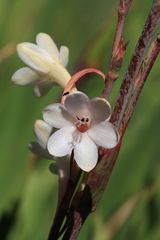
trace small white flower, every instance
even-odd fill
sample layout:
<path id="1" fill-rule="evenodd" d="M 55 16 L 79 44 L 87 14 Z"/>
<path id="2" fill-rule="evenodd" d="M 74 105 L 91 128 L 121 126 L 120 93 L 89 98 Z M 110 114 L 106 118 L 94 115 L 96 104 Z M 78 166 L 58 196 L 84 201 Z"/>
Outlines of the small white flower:
<path id="1" fill-rule="evenodd" d="M 47 144 L 50 134 L 51 136 L 52 131 L 52 127 L 48 124 L 42 120 L 36 120 L 34 125 L 34 129 L 37 139 L 38 142 L 42 148 L 46 149 Z"/>
<path id="2" fill-rule="evenodd" d="M 58 202 L 60 203 L 61 200 L 65 192 L 67 187 L 68 181 L 70 174 L 70 163 L 69 158 L 68 156 L 59 158 L 54 157 L 48 153 L 47 147 L 47 143 L 50 135 L 55 131 L 51 126 L 42 120 L 36 120 L 34 126 L 34 130 L 38 143 L 35 142 L 31 143 L 29 147 L 30 147 L 31 151 L 41 157 L 46 158 L 53 160 L 51 164 L 50 165 L 50 169 L 52 173 L 60 175 L 59 176 L 59 197 Z"/>
<path id="3" fill-rule="evenodd" d="M 36 141 L 29 143 L 29 145 L 28 146 L 32 153 L 36 154 L 37 155 L 41 158 L 52 159 L 54 159 L 53 155 L 50 155 L 47 149 L 47 144 L 49 137 L 54 131 L 52 127 L 48 124 L 42 120 L 36 120 L 34 126 L 34 130 L 36 137 Z"/>
<path id="4" fill-rule="evenodd" d="M 61 46 L 59 51 L 56 45 L 49 35 L 43 33 L 39 33 L 36 37 L 36 44 L 25 42 L 17 45 L 17 50 L 18 54 L 21 59 L 28 67 L 24 67 L 16 71 L 12 76 L 12 80 L 15 84 L 24 86 L 25 85 L 29 85 L 34 84 L 34 92 L 36 96 L 41 96 L 48 92 L 48 91 L 53 85 L 55 83 L 59 84 L 63 88 L 65 87 L 71 77 L 66 68 L 68 61 L 69 51 L 67 47 Z"/>
<path id="5" fill-rule="evenodd" d="M 49 153 L 54 156 L 61 157 L 71 153 L 73 149 L 74 155 L 75 160 L 80 168 L 85 171 L 89 172 L 94 168 L 97 163 L 98 159 L 98 146 L 109 149 L 115 147 L 118 142 L 118 134 L 116 129 L 113 124 L 112 124 L 106 120 L 109 120 L 111 110 L 110 105 L 105 99 L 101 98 L 95 98 L 90 101 L 88 97 L 84 93 L 80 92 L 76 92 L 68 95 L 65 101 L 64 105 L 57 103 L 49 105 L 43 112 L 43 117 L 46 122 L 52 126 L 60 129 L 53 133 L 50 137 L 47 145 Z"/>

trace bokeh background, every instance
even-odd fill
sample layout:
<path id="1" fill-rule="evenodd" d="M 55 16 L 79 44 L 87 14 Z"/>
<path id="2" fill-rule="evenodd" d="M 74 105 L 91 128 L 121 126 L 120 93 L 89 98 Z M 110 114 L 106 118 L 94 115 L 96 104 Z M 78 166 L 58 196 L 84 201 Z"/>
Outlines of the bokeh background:
<path id="1" fill-rule="evenodd" d="M 48 95 L 40 99 L 35 98 L 32 93 L 32 89 L 27 87 L 19 87 L 12 84 L 10 80 L 13 73 L 24 64 L 17 57 L 15 47 L 16 43 L 25 41 L 34 42 L 37 32 L 45 32 L 52 36 L 58 46 L 65 45 L 70 48 L 70 56 L 68 69 L 71 74 L 83 66 L 97 66 L 102 70 L 107 73 L 109 59 L 116 22 L 116 11 L 118 4 L 117 0 L 110 1 L 84 0 L 79 1 L 71 0 L 66 1 L 54 0 L 0 0 L 0 240 L 46 240 L 51 225 L 56 206 L 58 179 L 48 169 L 49 161 L 43 159 L 35 161 L 27 147 L 28 143 L 36 138 L 33 133 L 33 126 L 35 119 L 42 118 L 41 113 L 42 109 L 50 103 L 58 98 L 60 91 L 59 87 L 53 88 Z M 144 240 L 160 240 L 160 129 L 159 125 L 160 121 L 160 57 L 154 66 L 142 93 L 134 115 L 126 132 L 122 148 L 107 189 L 104 194 L 96 212 L 91 215 L 86 222 L 79 236 L 79 240 L 89 239 L 96 240 L 124 240 L 129 239 Z M 122 79 L 152 3 L 152 0 L 134 0 L 125 24 L 124 37 L 129 43 L 119 79 L 115 85 L 110 101 L 114 105 Z M 81 88 L 91 96 L 100 95 L 104 82 L 90 79 L 81 83 Z"/>

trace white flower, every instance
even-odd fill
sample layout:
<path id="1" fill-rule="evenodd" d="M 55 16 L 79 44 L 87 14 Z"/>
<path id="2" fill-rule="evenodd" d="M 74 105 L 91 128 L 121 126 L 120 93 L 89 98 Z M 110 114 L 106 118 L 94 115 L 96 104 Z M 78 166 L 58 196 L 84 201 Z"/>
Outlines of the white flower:
<path id="1" fill-rule="evenodd" d="M 25 42 L 17 45 L 17 51 L 19 56 L 22 60 L 28 67 L 24 67 L 16 71 L 12 76 L 12 80 L 15 84 L 24 86 L 25 85 L 29 85 L 34 84 L 34 92 L 37 96 L 41 96 L 48 92 L 48 91 L 53 85 L 55 83 L 59 84 L 63 88 L 65 87 L 71 77 L 66 68 L 68 61 L 69 51 L 67 47 L 61 45 L 60 52 L 56 45 L 49 35 L 43 33 L 39 33 L 36 37 L 36 44 Z"/>
<path id="2" fill-rule="evenodd" d="M 60 175 L 59 176 L 59 197 L 58 202 L 60 203 L 61 200 L 65 192 L 67 187 L 68 181 L 70 174 L 70 165 L 69 158 L 67 157 L 56 158 L 49 154 L 47 148 L 47 144 L 49 137 L 54 131 L 54 129 L 48 124 L 42 120 L 36 120 L 34 126 L 34 130 L 38 143 L 35 142 L 31 143 L 29 147 L 30 147 L 31 151 L 41 157 L 46 158 L 53 160 L 51 164 L 50 165 L 50 169 L 52 173 Z"/>
<path id="3" fill-rule="evenodd" d="M 80 92 L 76 92 L 68 95 L 65 101 L 64 105 L 57 103 L 49 105 L 43 112 L 43 117 L 46 122 L 52 126 L 60 129 L 53 133 L 50 137 L 47 145 L 49 153 L 54 156 L 61 157 L 71 153 L 73 149 L 74 155 L 75 160 L 80 168 L 85 171 L 89 172 L 94 168 L 97 163 L 98 159 L 98 146 L 109 149 L 115 147 L 118 142 L 118 134 L 116 129 L 113 124 L 112 124 L 106 120 L 109 120 L 111 110 L 109 103 L 105 99 L 101 98 L 95 98 L 90 101 L 88 97 L 84 93 Z"/>
<path id="4" fill-rule="evenodd" d="M 36 141 L 29 143 L 29 145 L 28 146 L 32 153 L 36 154 L 37 155 L 41 158 L 52 159 L 54 159 L 53 155 L 50 155 L 47 149 L 47 144 L 49 137 L 54 131 L 52 127 L 48 124 L 45 122 L 41 120 L 36 120 L 34 126 L 34 130 L 36 137 Z"/>
<path id="5" fill-rule="evenodd" d="M 52 127 L 48 124 L 42 120 L 36 120 L 34 125 L 34 129 L 37 139 L 38 142 L 42 148 L 46 149 L 47 143 L 48 140 L 50 135 L 52 132 Z"/>

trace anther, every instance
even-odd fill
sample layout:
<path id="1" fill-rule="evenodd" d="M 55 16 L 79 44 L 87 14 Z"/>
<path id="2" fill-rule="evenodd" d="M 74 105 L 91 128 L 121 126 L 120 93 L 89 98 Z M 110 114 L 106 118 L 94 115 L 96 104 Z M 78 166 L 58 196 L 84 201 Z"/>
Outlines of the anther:
<path id="1" fill-rule="evenodd" d="M 68 95 L 70 93 L 68 92 L 64 92 L 63 95 L 64 96 Z"/>

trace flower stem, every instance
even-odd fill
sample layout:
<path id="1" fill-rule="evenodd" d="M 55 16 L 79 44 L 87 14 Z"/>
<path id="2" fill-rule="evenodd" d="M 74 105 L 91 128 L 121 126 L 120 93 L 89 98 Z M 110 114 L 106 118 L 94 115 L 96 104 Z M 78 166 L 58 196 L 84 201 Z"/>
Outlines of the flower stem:
<path id="1" fill-rule="evenodd" d="M 144 71 L 140 74 L 141 75 L 136 77 L 139 78 L 135 81 L 135 85 L 133 93 L 128 105 L 128 106 L 124 115 L 121 123 L 119 129 L 121 135 L 124 134 L 126 128 L 132 116 L 137 102 L 145 82 L 160 52 L 160 33 L 157 38 L 154 42 L 154 44 L 152 50 L 147 59 L 145 62 L 145 64 Z"/>
<path id="2" fill-rule="evenodd" d="M 121 67 L 123 60 L 126 48 L 127 45 L 124 42 L 122 36 L 125 20 L 132 2 L 132 0 L 120 0 L 120 3 L 118 9 L 118 18 L 116 30 L 114 39 L 113 44 L 111 57 L 109 71 L 108 76 L 107 74 L 106 79 L 105 88 L 103 92 L 103 97 L 107 99 L 108 98 L 110 93 L 111 93 L 112 88 L 115 81 L 118 77 L 118 74 L 119 70 Z"/>
<path id="3" fill-rule="evenodd" d="M 128 102 L 132 92 L 135 81 L 135 79 L 141 67 L 142 62 L 146 52 L 148 49 L 150 45 L 157 26 L 159 24 L 160 20 L 160 1 L 158 0 L 154 0 L 153 3 L 152 7 L 145 24 L 143 30 L 136 47 L 132 58 L 129 65 L 125 78 L 123 82 L 120 90 L 120 94 L 113 112 L 112 119 L 111 119 L 113 123 L 114 123 L 116 127 L 119 127 L 126 109 Z"/>
<path id="4" fill-rule="evenodd" d="M 49 235 L 48 240 L 54 240 L 58 239 L 63 232 L 65 229 L 63 224 L 65 219 L 67 216 L 71 200 L 72 200 L 74 193 L 78 183 L 81 176 L 82 171 L 78 168 L 74 160 L 73 159 L 73 153 L 71 156 L 71 169 L 70 174 L 71 174 L 69 179 L 67 188 L 63 198 L 58 208 L 51 228 L 50 231 Z M 62 230 L 63 228 L 63 231 Z"/>

